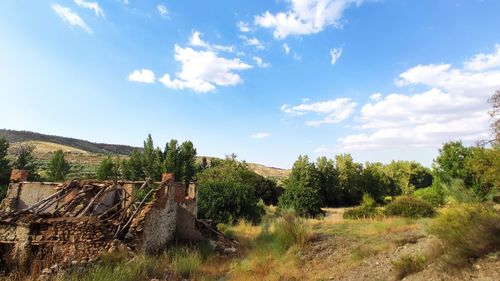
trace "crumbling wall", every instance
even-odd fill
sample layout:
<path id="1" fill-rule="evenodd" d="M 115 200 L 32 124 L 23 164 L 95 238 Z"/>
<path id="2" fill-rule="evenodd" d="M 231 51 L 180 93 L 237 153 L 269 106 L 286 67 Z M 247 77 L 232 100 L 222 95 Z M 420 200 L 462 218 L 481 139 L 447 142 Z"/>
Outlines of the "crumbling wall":
<path id="1" fill-rule="evenodd" d="M 20 183 L 16 209 L 23 209 L 28 207 L 57 192 L 56 188 L 57 188 L 58 184 L 56 183 L 27 182 L 23 182 L 25 183 Z M 53 211 L 56 207 L 55 205 L 47 209 L 48 212 Z"/>
<path id="2" fill-rule="evenodd" d="M 176 226 L 176 239 L 183 241 L 200 241 L 204 239 L 201 233 L 198 229 L 196 225 L 196 221 L 195 217 L 192 212 L 191 212 L 179 204 L 177 207 Z"/>
<path id="3" fill-rule="evenodd" d="M 134 235 L 136 245 L 134 247 L 147 253 L 155 253 L 164 249 L 175 237 L 177 209 L 173 194 L 175 194 L 175 186 L 163 186 L 156 192 L 154 200 L 148 204 L 134 220 L 129 231 L 129 236 Z"/>

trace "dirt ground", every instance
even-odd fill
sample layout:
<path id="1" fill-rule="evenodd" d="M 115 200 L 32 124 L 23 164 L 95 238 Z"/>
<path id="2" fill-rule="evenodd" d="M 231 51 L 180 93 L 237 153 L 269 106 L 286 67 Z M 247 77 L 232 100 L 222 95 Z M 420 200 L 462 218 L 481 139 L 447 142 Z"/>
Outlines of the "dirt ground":
<path id="1" fill-rule="evenodd" d="M 403 255 L 425 254 L 433 248 L 439 241 L 425 233 L 424 228 L 425 222 L 415 222 L 399 220 L 384 220 L 386 226 L 370 220 L 364 221 L 344 221 L 342 215 L 345 209 L 326 209 L 326 215 L 323 221 L 312 220 L 313 227 L 318 234 L 316 238 L 305 250 L 302 257 L 303 265 L 302 269 L 306 280 L 397 280 L 395 271 L 391 261 L 397 259 Z M 458 280 L 477 280 L 486 281 L 500 280 L 500 257 L 491 255 L 474 262 L 470 267 L 451 270 L 446 270 L 437 262 L 430 263 L 420 272 L 407 276 L 403 280 L 425 281 Z"/>

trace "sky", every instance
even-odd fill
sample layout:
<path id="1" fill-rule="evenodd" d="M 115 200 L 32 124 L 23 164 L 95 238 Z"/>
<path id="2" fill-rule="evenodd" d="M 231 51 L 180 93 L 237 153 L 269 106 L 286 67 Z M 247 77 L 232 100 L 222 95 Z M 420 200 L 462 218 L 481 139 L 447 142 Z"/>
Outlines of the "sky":
<path id="1" fill-rule="evenodd" d="M 300 154 L 312 158 L 350 152 L 355 160 L 386 163 L 392 160 L 415 160 L 429 167 L 444 142 L 461 139 L 467 145 L 490 137 L 487 99 L 500 89 L 500 1 L 494 0 L 277 0 L 273 1 L 183 0 L 51 0 L 0 0 L 0 128 L 27 130 L 100 142 L 140 146 L 150 132 L 156 144 L 162 148 L 169 139 L 192 140 L 200 155 L 221 157 L 234 152 L 241 160 L 289 169 Z"/>

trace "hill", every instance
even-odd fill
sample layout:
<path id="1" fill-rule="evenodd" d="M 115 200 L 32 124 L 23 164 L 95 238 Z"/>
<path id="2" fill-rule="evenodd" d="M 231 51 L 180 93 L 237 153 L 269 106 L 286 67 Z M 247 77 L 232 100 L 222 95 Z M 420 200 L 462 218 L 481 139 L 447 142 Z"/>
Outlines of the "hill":
<path id="1" fill-rule="evenodd" d="M 21 131 L 0 129 L 0 137 L 5 137 L 11 144 L 10 152 L 20 143 L 29 142 L 35 146 L 35 156 L 39 161 L 42 168 L 45 168 L 53 153 L 59 149 L 64 151 L 66 158 L 72 165 L 74 174 L 88 174 L 92 173 L 103 159 L 109 155 L 117 155 L 125 158 L 134 150 L 143 148 L 124 145 L 98 143 L 72 138 L 49 135 L 26 131 Z M 271 177 L 277 179 L 282 179 L 288 176 L 290 170 L 277 168 L 254 163 L 248 163 L 249 167 L 258 174 L 267 177 Z M 198 156 L 198 161 L 201 161 L 202 156 Z M 214 157 L 206 157 L 210 159 Z"/>
<path id="2" fill-rule="evenodd" d="M 41 142 L 58 144 L 78 149 L 92 153 L 105 154 L 110 154 L 129 155 L 134 150 L 139 148 L 125 145 L 98 143 L 72 138 L 49 135 L 27 131 L 23 131 L 0 129 L 0 137 L 4 137 L 11 143 L 30 141 L 39 141 Z"/>

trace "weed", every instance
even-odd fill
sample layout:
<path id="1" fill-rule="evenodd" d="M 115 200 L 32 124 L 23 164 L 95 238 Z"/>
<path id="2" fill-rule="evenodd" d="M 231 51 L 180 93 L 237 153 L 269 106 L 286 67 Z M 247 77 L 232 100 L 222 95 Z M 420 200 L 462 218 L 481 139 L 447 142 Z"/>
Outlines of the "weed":
<path id="1" fill-rule="evenodd" d="M 409 275 L 420 271 L 426 266 L 427 262 L 427 257 L 417 254 L 413 255 L 404 255 L 400 257 L 396 260 L 392 260 L 391 262 L 396 272 L 396 278 L 399 280 Z"/>

